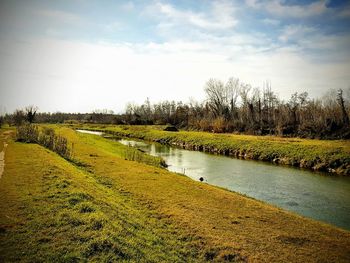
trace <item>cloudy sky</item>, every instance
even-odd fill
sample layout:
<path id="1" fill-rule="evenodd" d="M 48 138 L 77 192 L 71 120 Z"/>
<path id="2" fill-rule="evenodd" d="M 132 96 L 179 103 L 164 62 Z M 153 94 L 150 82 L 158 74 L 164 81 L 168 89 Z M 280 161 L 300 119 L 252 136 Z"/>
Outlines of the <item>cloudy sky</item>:
<path id="1" fill-rule="evenodd" d="M 209 78 L 227 79 L 232 76 L 255 87 L 261 87 L 265 81 L 270 81 L 273 89 L 284 99 L 288 99 L 292 93 L 307 91 L 311 97 L 318 97 L 331 88 L 348 88 L 350 84 L 350 1 L 245 0 L 223 1 L 104 1 L 84 0 L 32 1 L 0 0 L 0 112 L 11 112 L 16 108 L 32 104 L 38 106 L 40 111 L 87 112 L 97 109 L 107 109 L 122 112 L 127 102 L 142 103 L 148 96 L 152 102 L 168 99 L 187 101 L 190 97 L 199 100 L 206 98 L 202 88 Z"/>

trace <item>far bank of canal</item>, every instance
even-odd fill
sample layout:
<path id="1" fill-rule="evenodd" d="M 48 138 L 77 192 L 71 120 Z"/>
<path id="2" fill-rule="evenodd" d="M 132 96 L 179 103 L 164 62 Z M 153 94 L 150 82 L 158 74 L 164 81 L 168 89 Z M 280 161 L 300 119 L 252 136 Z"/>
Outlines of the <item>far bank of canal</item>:
<path id="1" fill-rule="evenodd" d="M 182 149 L 160 144 L 126 139 L 123 139 L 118 141 L 123 144 L 138 148 L 152 155 L 162 157 L 168 165 L 168 170 L 184 174 L 195 180 L 203 177 L 205 182 L 214 185 L 226 188 L 266 202 L 311 218 L 329 223 L 345 229 L 350 230 L 350 178 L 342 176 L 329 175 L 300 169 L 274 165 L 256 161 L 235 159 L 229 157 Z M 88 132 L 100 135 L 103 134 L 98 132 Z"/>

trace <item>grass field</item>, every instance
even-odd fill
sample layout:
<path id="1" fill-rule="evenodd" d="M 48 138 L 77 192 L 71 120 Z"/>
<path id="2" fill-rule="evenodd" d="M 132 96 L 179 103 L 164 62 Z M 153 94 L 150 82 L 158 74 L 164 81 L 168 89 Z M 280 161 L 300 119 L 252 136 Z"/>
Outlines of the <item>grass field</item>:
<path id="1" fill-rule="evenodd" d="M 115 261 L 152 262 L 201 262 L 205 261 L 268 262 L 350 262 L 350 232 L 318 222 L 298 216 L 258 201 L 169 172 L 162 168 L 127 160 L 123 154 L 125 147 L 116 142 L 92 135 L 78 133 L 68 128 L 57 126 L 50 126 L 75 145 L 72 160 L 68 161 L 38 145 L 15 142 L 1 131 L 0 145 L 5 139 L 8 143 L 5 158 L 5 171 L 0 181 L 0 262 L 20 261 L 26 262 L 77 262 L 84 261 L 107 262 Z"/>
<path id="2" fill-rule="evenodd" d="M 345 175 L 350 175 L 350 140 L 317 140 L 294 138 L 284 138 L 273 136 L 260 136 L 225 134 L 216 134 L 205 132 L 184 131 L 176 132 L 167 132 L 162 130 L 163 127 L 151 126 L 127 126 L 85 125 L 79 127 L 90 129 L 110 132 L 120 136 L 125 136 L 170 144 L 191 149 L 233 156 L 240 158 L 259 160 L 271 162 L 278 164 L 289 165 L 321 171 L 323 171 Z"/>

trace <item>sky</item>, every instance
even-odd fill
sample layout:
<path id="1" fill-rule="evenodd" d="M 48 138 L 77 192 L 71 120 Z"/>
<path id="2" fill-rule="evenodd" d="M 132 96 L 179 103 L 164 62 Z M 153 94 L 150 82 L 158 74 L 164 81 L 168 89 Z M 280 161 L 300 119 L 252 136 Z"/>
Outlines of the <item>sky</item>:
<path id="1" fill-rule="evenodd" d="M 172 100 L 187 102 L 191 99 L 200 101 L 205 99 L 204 86 L 211 77 L 227 81 L 231 76 L 254 87 L 262 87 L 266 81 L 270 82 L 272 89 L 285 101 L 295 92 L 308 92 L 311 98 L 318 98 L 331 89 L 347 89 L 350 85 L 350 1 L 331 0 L 317 1 L 278 0 L 194 1 L 189 0 L 167 1 L 59 0 L 55 1 L 27 0 L 0 0 L 0 113 L 10 112 L 28 105 L 37 105 L 41 112 L 90 112 L 97 109 L 108 109 L 118 113 L 123 112 L 127 103 L 142 103 L 148 98 L 153 102 Z"/>

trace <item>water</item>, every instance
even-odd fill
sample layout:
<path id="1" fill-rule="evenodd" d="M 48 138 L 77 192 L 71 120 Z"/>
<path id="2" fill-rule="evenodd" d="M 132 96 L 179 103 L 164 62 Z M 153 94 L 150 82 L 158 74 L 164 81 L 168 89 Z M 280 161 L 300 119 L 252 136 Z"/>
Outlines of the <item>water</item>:
<path id="1" fill-rule="evenodd" d="M 97 131 L 83 130 L 78 129 L 75 131 L 82 133 L 84 133 L 96 135 L 100 135 L 100 136 L 104 133 L 102 132 Z"/>
<path id="2" fill-rule="evenodd" d="M 133 146 L 143 150 L 152 155 L 162 157 L 169 166 L 168 170 L 179 173 L 183 173 L 196 181 L 202 176 L 205 182 L 231 190 L 245 194 L 249 196 L 314 219 L 326 222 L 342 228 L 350 230 L 350 178 L 323 174 L 289 167 L 277 166 L 256 161 L 251 161 L 235 159 L 228 157 L 181 149 L 155 143 L 148 143 L 140 141 L 126 140 L 124 139 L 119 141 L 123 144 Z"/>

